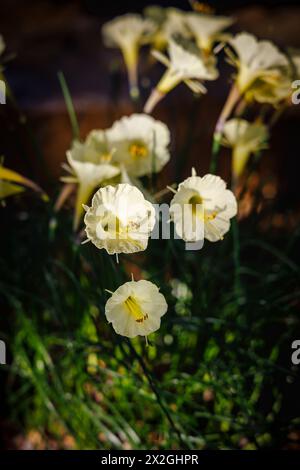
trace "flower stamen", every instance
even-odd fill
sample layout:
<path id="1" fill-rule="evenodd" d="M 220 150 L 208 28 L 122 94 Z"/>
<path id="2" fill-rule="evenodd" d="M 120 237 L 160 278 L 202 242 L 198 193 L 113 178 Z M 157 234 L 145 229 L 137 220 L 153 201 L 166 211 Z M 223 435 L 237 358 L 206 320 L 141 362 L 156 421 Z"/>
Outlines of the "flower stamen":
<path id="1" fill-rule="evenodd" d="M 132 158 L 137 159 L 145 157 L 148 155 L 148 151 L 145 145 L 144 145 L 140 143 L 132 143 L 129 147 L 129 152 L 132 157 Z"/>
<path id="2" fill-rule="evenodd" d="M 137 323 L 142 323 L 146 320 L 148 319 L 148 314 L 143 312 L 140 306 L 134 297 L 130 296 L 129 296 L 124 303 L 126 308 L 133 317 Z"/>

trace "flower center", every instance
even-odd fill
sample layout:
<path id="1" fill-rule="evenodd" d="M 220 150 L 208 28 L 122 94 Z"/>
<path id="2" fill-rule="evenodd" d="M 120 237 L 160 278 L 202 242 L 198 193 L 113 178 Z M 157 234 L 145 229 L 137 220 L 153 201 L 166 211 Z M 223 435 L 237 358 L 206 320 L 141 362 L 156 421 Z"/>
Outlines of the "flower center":
<path id="1" fill-rule="evenodd" d="M 135 321 L 139 323 L 143 323 L 148 317 L 148 314 L 143 312 L 139 304 L 135 298 L 131 296 L 129 296 L 124 303 L 126 308 L 129 312 L 131 316 L 135 319 Z"/>
<path id="2" fill-rule="evenodd" d="M 192 213 L 194 215 L 198 214 L 197 213 L 197 209 L 199 209 L 199 207 L 198 206 L 203 204 L 203 200 L 200 195 L 195 195 L 190 198 L 188 203 L 191 205 Z"/>
<path id="3" fill-rule="evenodd" d="M 136 142 L 132 143 L 131 143 L 129 147 L 129 152 L 132 157 L 136 159 L 142 158 L 147 156 L 148 155 L 148 151 L 146 146 L 142 143 Z"/>
<path id="4" fill-rule="evenodd" d="M 100 158 L 100 163 L 108 163 L 110 162 L 112 158 L 112 154 L 108 152 L 107 153 L 103 153 Z"/>
<path id="5" fill-rule="evenodd" d="M 204 219 L 205 217 L 205 221 L 211 221 L 215 219 L 218 213 L 215 211 L 213 211 L 213 212 L 209 214 L 205 214 Z"/>
<path id="6" fill-rule="evenodd" d="M 120 219 L 113 214 L 108 214 L 104 219 L 102 222 L 102 227 L 104 231 L 108 233 L 109 232 L 116 235 L 117 237 L 120 233 L 121 229 L 121 223 Z"/>
<path id="7" fill-rule="evenodd" d="M 206 213 L 203 207 L 203 200 L 201 196 L 199 195 L 195 195 L 190 198 L 188 203 L 191 205 L 192 213 L 193 216 L 197 216 L 198 217 L 205 222 L 209 222 L 215 219 L 219 212 L 215 211 L 214 211 L 210 213 Z"/>

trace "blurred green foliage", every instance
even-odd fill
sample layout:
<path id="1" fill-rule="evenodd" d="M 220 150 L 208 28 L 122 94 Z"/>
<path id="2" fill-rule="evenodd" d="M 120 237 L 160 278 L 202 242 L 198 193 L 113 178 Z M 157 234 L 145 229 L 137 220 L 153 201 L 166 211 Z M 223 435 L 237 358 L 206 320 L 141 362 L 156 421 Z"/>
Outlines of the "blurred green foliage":
<path id="1" fill-rule="evenodd" d="M 46 441 L 50 438 L 57 441 L 60 448 L 73 447 L 83 449 L 174 449 L 235 448 L 254 449 L 281 446 L 285 444 L 288 432 L 299 427 L 299 378 L 291 363 L 291 344 L 299 331 L 299 232 L 275 234 L 271 230 L 261 235 L 259 228 L 259 217 L 256 213 L 240 224 L 240 265 L 236 274 L 232 231 L 218 244 L 205 243 L 204 248 L 197 252 L 185 252 L 183 241 L 151 241 L 146 254 L 120 257 L 119 264 L 105 252 L 97 250 L 92 244 L 80 245 L 71 228 L 71 214 L 66 211 L 55 215 L 50 203 L 46 204 L 28 195 L 22 199 L 11 201 L 1 211 L 5 229 L 1 235 L 0 288 L 2 301 L 1 333 L 8 345 L 11 361 L 7 367 L 6 394 L 7 415 L 21 434 L 36 429 Z M 161 329 L 149 338 L 149 348 L 142 337 L 131 341 L 117 335 L 105 319 L 104 308 L 108 295 L 105 289 L 113 290 L 130 278 L 130 266 L 125 270 L 126 262 L 141 268 L 143 276 L 159 285 L 169 304 L 169 310 L 163 318 Z M 194 296 L 185 305 L 172 297 L 170 279 L 175 277 L 188 284 Z M 238 273 L 240 286 L 237 292 L 235 280 Z"/>

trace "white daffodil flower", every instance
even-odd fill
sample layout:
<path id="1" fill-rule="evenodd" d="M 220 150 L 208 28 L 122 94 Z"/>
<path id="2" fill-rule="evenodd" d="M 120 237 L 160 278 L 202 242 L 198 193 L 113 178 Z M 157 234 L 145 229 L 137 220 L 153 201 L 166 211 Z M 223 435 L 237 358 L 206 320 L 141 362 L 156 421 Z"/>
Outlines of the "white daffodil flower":
<path id="1" fill-rule="evenodd" d="M 112 127 L 108 132 L 108 137 L 114 149 L 113 160 L 124 166 L 129 176 L 134 176 L 138 177 L 149 174 L 159 172 L 166 164 L 170 158 L 170 154 L 168 148 L 170 141 L 170 132 L 167 126 L 163 123 L 145 114 L 134 114 L 128 117 L 124 117 L 114 123 Z"/>
<path id="2" fill-rule="evenodd" d="M 183 81 L 194 93 L 204 93 L 207 91 L 201 82 L 205 80 L 215 80 L 218 76 L 218 72 L 215 66 L 215 58 L 211 56 L 205 59 L 202 55 L 200 50 L 190 41 L 178 40 L 170 39 L 168 48 L 169 58 L 158 51 L 152 52 L 155 57 L 167 67 L 166 71 L 156 87 L 152 92 L 145 106 L 144 111 L 150 114 L 158 102 L 170 91 Z"/>
<path id="3" fill-rule="evenodd" d="M 200 241 L 206 239 L 213 242 L 223 239 L 224 234 L 228 232 L 230 228 L 230 219 L 237 214 L 237 204 L 235 196 L 231 191 L 226 189 L 226 183 L 219 177 L 214 175 L 208 174 L 203 177 L 198 177 L 193 169 L 192 175 L 180 184 L 176 193 L 171 202 L 170 209 L 171 218 L 174 222 L 177 235 L 187 242 L 191 242 Z"/>
<path id="4" fill-rule="evenodd" d="M 85 228 L 87 237 L 96 247 L 100 249 L 104 248 L 109 254 L 128 253 L 132 253 L 145 250 L 147 248 L 149 236 L 155 224 L 155 210 L 151 203 L 145 200 L 143 195 L 139 189 L 129 184 L 119 184 L 116 186 L 106 186 L 98 190 L 93 197 L 91 207 L 84 207 L 87 211 L 84 218 Z"/>
<path id="5" fill-rule="evenodd" d="M 151 44 L 153 45 L 154 49 L 163 50 L 167 47 L 169 40 L 175 35 L 179 35 L 186 38 L 191 38 L 191 32 L 189 31 L 185 21 L 186 13 L 183 11 L 174 7 L 164 8 L 157 6 L 151 6 L 146 8 L 144 12 L 146 17 L 147 17 L 157 24 L 157 29 L 152 39 Z"/>
<path id="6" fill-rule="evenodd" d="M 247 33 L 239 33 L 229 41 L 238 56 L 234 56 L 228 49 L 229 61 L 237 68 L 236 84 L 241 95 L 244 95 L 246 99 L 250 101 L 255 100 L 262 103 L 268 103 L 275 104 L 287 97 L 291 87 L 291 68 L 287 58 L 272 42 L 264 40 L 260 41 L 252 35 Z"/>
<path id="7" fill-rule="evenodd" d="M 107 182 L 121 173 L 120 166 L 112 164 L 112 150 L 109 145 L 106 135 L 106 131 L 97 130 L 90 133 L 84 143 L 77 141 L 73 143 L 71 150 L 67 151 L 67 160 L 69 164 L 68 170 L 73 176 L 62 177 L 62 181 L 69 183 L 78 183 L 77 194 L 77 198 L 75 212 L 74 227 L 77 228 L 83 211 L 82 205 L 86 203 L 95 189 L 105 182 Z"/>
<path id="8" fill-rule="evenodd" d="M 234 118 L 226 122 L 224 128 L 224 135 L 222 143 L 224 145 L 232 148 L 232 173 L 235 180 L 241 175 L 248 161 L 251 154 L 259 151 L 267 147 L 267 142 L 269 138 L 269 133 L 267 127 L 261 123 L 251 123 L 243 119 Z"/>
<path id="9" fill-rule="evenodd" d="M 130 88 L 130 92 L 133 98 L 137 98 L 139 94 L 137 72 L 139 48 L 143 45 L 149 43 L 156 29 L 155 23 L 148 19 L 145 19 L 141 16 L 137 14 L 125 14 L 127 15 L 120 16 L 104 24 L 102 28 L 102 32 L 107 45 L 110 47 L 117 47 L 121 49 L 127 69 L 128 73 Z"/>
<path id="10" fill-rule="evenodd" d="M 223 30 L 227 28 L 233 24 L 234 19 L 227 17 L 221 16 L 217 16 L 193 12 L 187 14 L 185 18 L 187 25 L 190 30 L 195 38 L 198 47 L 206 53 L 210 54 L 215 43 L 226 40 L 227 41 L 231 36 L 223 33 Z"/>
<path id="11" fill-rule="evenodd" d="M 147 336 L 160 328 L 161 318 L 167 311 L 168 307 L 164 296 L 159 291 L 158 287 L 154 284 L 145 280 L 127 282 L 118 288 L 107 302 L 105 308 L 105 314 L 109 323 L 111 323 L 116 333 L 126 337 L 133 338 L 137 336 Z"/>

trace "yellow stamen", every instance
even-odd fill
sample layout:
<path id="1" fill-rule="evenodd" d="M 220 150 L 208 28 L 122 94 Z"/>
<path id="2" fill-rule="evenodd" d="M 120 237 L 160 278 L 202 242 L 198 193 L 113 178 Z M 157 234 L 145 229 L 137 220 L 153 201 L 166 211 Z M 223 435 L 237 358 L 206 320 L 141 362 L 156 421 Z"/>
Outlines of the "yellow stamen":
<path id="1" fill-rule="evenodd" d="M 137 143 L 132 143 L 129 148 L 129 152 L 132 157 L 136 159 L 142 158 L 147 156 L 148 155 L 148 151 L 145 145 L 141 143 L 135 142 Z"/>
<path id="2" fill-rule="evenodd" d="M 108 152 L 109 153 L 105 153 L 101 155 L 100 162 L 103 163 L 108 163 L 110 162 L 112 158 L 112 154 Z"/>
<path id="3" fill-rule="evenodd" d="M 199 207 L 198 206 L 203 204 L 203 200 L 200 195 L 195 195 L 190 198 L 189 203 L 192 207 L 192 211 L 193 215 L 196 215 L 197 213 L 197 209 L 199 209 Z"/>
<path id="4" fill-rule="evenodd" d="M 215 219 L 218 214 L 215 210 L 214 212 L 213 212 L 210 214 L 205 214 L 204 219 L 205 217 L 205 221 L 210 221 Z"/>
<path id="5" fill-rule="evenodd" d="M 124 303 L 126 307 L 130 314 L 131 315 L 132 315 L 136 322 L 141 323 L 148 319 L 148 314 L 143 312 L 139 304 L 135 298 L 131 296 L 129 296 Z"/>

